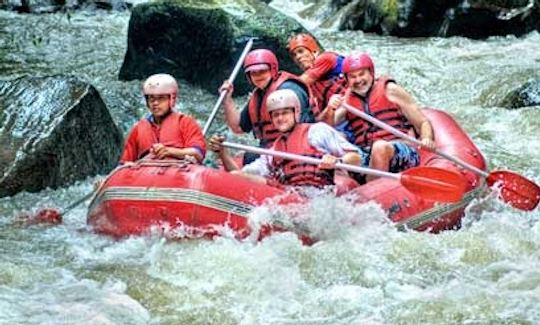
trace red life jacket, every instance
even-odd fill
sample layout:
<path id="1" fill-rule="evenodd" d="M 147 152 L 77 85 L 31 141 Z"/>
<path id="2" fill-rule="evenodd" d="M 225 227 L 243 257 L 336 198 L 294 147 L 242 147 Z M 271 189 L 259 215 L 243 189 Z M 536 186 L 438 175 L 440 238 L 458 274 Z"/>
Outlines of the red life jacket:
<path id="1" fill-rule="evenodd" d="M 319 114 L 320 110 L 315 104 L 314 98 L 308 86 L 297 76 L 285 71 L 280 71 L 278 77 L 272 81 L 270 85 L 266 90 L 262 99 L 259 98 L 259 91 L 254 91 L 249 99 L 248 108 L 250 119 L 253 126 L 253 132 L 255 137 L 266 144 L 266 147 L 270 147 L 280 134 L 278 130 L 273 125 L 269 114 L 266 107 L 266 100 L 269 94 L 278 89 L 285 81 L 292 80 L 302 85 L 308 94 L 310 103 L 310 106 L 315 117 Z M 300 116 L 301 112 L 298 112 L 296 116 Z M 258 107 L 258 103 L 260 103 L 260 108 Z"/>
<path id="2" fill-rule="evenodd" d="M 272 160 L 272 168 L 274 171 L 274 179 L 280 183 L 285 185 L 300 186 L 311 185 L 309 186 L 321 187 L 334 184 L 334 170 L 321 169 L 315 165 L 309 164 L 294 160 L 288 160 L 274 157 Z M 308 134 L 309 128 L 313 124 L 303 123 L 296 125 L 291 133 L 287 136 L 281 135 L 276 141 L 274 145 L 275 150 L 280 151 L 318 158 L 322 157 L 324 154 L 308 143 Z"/>
<path id="3" fill-rule="evenodd" d="M 364 98 L 349 90 L 346 94 L 345 101 L 348 104 L 363 111 L 368 114 L 407 134 L 413 127 L 402 113 L 399 106 L 388 99 L 385 94 L 387 82 L 394 82 L 394 80 L 384 76 L 375 81 L 367 96 L 368 100 L 366 103 Z M 346 116 L 349 121 L 350 125 L 355 137 L 355 144 L 364 147 L 368 147 L 372 145 L 375 140 L 383 139 L 389 141 L 398 138 L 389 132 L 382 129 L 349 112 L 348 111 Z"/>
<path id="4" fill-rule="evenodd" d="M 321 110 L 325 108 L 328 104 L 329 99 L 332 95 L 337 94 L 343 95 L 347 88 L 347 81 L 341 74 L 341 68 L 343 57 L 336 53 L 331 52 L 337 56 L 336 65 L 333 70 L 328 73 L 327 76 L 316 81 L 311 85 L 311 89 L 313 94 L 317 101 Z"/>
<path id="5" fill-rule="evenodd" d="M 187 116 L 177 112 L 172 112 L 164 119 L 163 119 L 158 129 L 154 128 L 150 122 L 146 118 L 138 122 L 137 126 L 137 159 L 141 158 L 149 152 L 153 144 L 160 143 L 167 147 L 184 148 L 186 147 L 185 140 L 182 135 L 182 129 L 185 125 L 182 125 L 182 119 L 189 118 Z"/>

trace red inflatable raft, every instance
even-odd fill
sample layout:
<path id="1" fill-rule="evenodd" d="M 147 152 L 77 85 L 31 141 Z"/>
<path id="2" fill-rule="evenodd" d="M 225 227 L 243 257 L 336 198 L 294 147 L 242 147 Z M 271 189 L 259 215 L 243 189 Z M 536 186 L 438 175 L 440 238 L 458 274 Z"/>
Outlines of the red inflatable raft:
<path id="1" fill-rule="evenodd" d="M 300 202 L 302 198 L 273 187 L 252 182 L 226 172 L 180 161 L 156 161 L 146 160 L 130 165 L 121 166 L 112 172 L 90 204 L 87 221 L 96 232 L 116 236 L 143 234 L 153 227 L 182 230 L 181 235 L 187 237 L 212 237 L 225 227 L 231 229 L 238 238 L 244 238 L 251 233 L 248 220 L 250 211 L 269 199 L 279 197 L 278 205 L 292 202 Z M 341 192 L 349 191 L 357 197 L 358 203 L 374 200 L 382 206 L 398 227 L 436 232 L 459 226 L 465 207 L 480 191 L 484 183 L 479 177 L 430 152 L 421 151 L 421 165 L 437 167 L 461 172 L 468 181 L 466 194 L 460 202 L 447 204 L 426 200 L 411 193 L 395 180 L 382 177 L 363 186 L 354 187 L 351 179 L 340 180 Z M 483 170 L 486 166 L 483 156 L 465 133 L 449 115 L 441 111 L 426 109 L 425 113 L 433 124 L 437 146 L 442 151 L 459 158 Z M 268 225 L 261 228 L 259 237 L 263 237 L 274 230 L 284 230 L 280 226 Z M 306 239 L 309 234 L 300 234 Z"/>

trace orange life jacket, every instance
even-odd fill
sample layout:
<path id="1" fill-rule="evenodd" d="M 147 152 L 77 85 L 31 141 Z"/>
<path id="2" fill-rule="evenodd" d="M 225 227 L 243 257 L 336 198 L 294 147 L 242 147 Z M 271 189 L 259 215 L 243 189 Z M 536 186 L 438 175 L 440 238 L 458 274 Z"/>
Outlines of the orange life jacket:
<path id="1" fill-rule="evenodd" d="M 346 103 L 384 122 L 406 134 L 412 129 L 412 126 L 402 113 L 399 106 L 388 99 L 385 94 L 387 82 L 395 81 L 386 76 L 376 79 L 367 96 L 367 104 L 364 98 L 349 90 L 346 94 L 345 99 Z M 374 141 L 381 139 L 389 141 L 397 138 L 395 135 L 378 127 L 351 113 L 349 111 L 346 116 L 349 121 L 350 125 L 355 137 L 355 144 L 364 148 L 371 146 Z"/>
<path id="2" fill-rule="evenodd" d="M 274 179 L 280 183 L 285 185 L 300 186 L 311 185 L 309 186 L 321 187 L 334 184 L 334 170 L 321 169 L 315 165 L 309 164 L 294 160 L 288 160 L 274 157 L 272 160 L 272 167 L 274 175 Z M 324 154 L 308 143 L 308 134 L 309 128 L 313 124 L 303 123 L 296 125 L 292 132 L 287 136 L 281 135 L 276 141 L 274 145 L 275 150 L 280 151 L 318 158 L 322 157 Z"/>
<path id="3" fill-rule="evenodd" d="M 280 71 L 278 77 L 272 81 L 270 85 L 266 90 L 261 101 L 259 97 L 259 91 L 254 91 L 249 99 L 248 108 L 250 119 L 253 126 L 253 131 L 255 138 L 259 139 L 266 147 L 270 147 L 280 134 L 278 130 L 273 125 L 271 121 L 270 115 L 267 110 L 266 104 L 266 100 L 269 94 L 278 89 L 286 81 L 292 80 L 303 86 L 309 97 L 310 106 L 315 118 L 319 113 L 320 111 L 314 100 L 314 98 L 309 87 L 296 75 L 284 71 Z M 301 112 L 297 112 L 298 116 L 302 113 Z M 260 102 L 260 108 L 257 106 Z"/>

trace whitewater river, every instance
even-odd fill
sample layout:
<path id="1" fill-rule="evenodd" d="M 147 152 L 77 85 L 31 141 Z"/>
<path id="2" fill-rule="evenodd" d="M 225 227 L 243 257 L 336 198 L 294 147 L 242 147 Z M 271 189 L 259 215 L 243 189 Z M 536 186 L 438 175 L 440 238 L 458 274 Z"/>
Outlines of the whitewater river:
<path id="1" fill-rule="evenodd" d="M 319 197 L 311 203 L 311 217 L 323 240 L 306 248 L 291 234 L 276 235 L 260 243 L 249 240 L 243 243 L 227 237 L 212 241 L 169 242 L 157 236 L 122 239 L 118 241 L 91 233 L 86 226 L 86 206 L 82 205 L 65 216 L 63 225 L 19 227 L 14 222 L 20 213 L 47 207 L 64 207 L 91 190 L 94 177 L 69 187 L 0 199 L 0 324 L 540 324 L 540 211 L 526 213 L 510 208 L 492 197 L 473 202 L 468 209 L 462 229 L 437 235 L 413 232 L 398 232 L 375 205 L 351 206 L 342 199 Z M 317 32 L 325 48 L 345 53 L 355 50 L 367 50 L 375 57 L 377 73 L 389 73 L 414 94 L 420 103 L 449 111 L 462 125 L 486 156 L 490 168 L 509 168 L 540 183 L 540 106 L 511 111 L 497 106 L 507 93 L 532 78 L 540 78 L 540 36 L 537 32 L 521 37 L 496 37 L 481 41 L 458 38 L 401 39 L 368 35 L 358 32 Z M 32 16 L 0 11 L 0 79 L 10 79 L 22 75 L 72 74 L 90 82 L 99 90 L 109 108 L 115 107 L 114 118 L 125 133 L 144 109 L 139 82 L 119 82 L 117 76 L 125 52 L 129 13 L 84 13 Z M 204 124 L 216 96 L 181 83 L 180 108 L 193 114 Z M 262 208 L 253 213 L 252 219 L 267 219 L 269 210 Z M 355 227 L 340 225 L 351 219 L 357 220 Z"/>

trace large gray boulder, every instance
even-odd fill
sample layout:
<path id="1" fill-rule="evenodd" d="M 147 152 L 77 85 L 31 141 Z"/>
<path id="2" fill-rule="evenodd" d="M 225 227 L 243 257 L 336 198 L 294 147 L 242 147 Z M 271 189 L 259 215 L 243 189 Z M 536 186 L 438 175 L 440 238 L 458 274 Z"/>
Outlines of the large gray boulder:
<path id="1" fill-rule="evenodd" d="M 517 89 L 509 93 L 503 100 L 500 106 L 512 109 L 517 108 L 533 106 L 540 106 L 540 79 L 532 79 L 527 82 L 523 85 Z"/>
<path id="2" fill-rule="evenodd" d="M 288 37 L 294 33 L 306 31 L 298 22 L 278 12 L 259 0 L 187 1 L 178 2 L 144 3 L 134 7 L 129 25 L 127 52 L 119 74 L 121 80 L 143 79 L 154 73 L 166 72 L 215 93 L 223 81 L 228 78 L 249 37 L 258 37 L 253 48 L 267 48 L 275 52 L 280 62 L 280 69 L 300 73 L 289 56 L 285 48 Z M 245 94 L 251 88 L 241 73 L 236 79 L 235 88 L 235 95 Z"/>
<path id="3" fill-rule="evenodd" d="M 56 76 L 54 77 L 24 77 L 10 81 L 0 81 L 0 197 L 13 195 L 24 190 L 33 192 L 49 187 L 55 188 L 99 173 L 106 173 L 114 167 L 120 154 L 122 146 L 122 138 L 97 90 L 92 86 L 74 77 Z"/>

